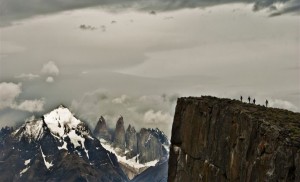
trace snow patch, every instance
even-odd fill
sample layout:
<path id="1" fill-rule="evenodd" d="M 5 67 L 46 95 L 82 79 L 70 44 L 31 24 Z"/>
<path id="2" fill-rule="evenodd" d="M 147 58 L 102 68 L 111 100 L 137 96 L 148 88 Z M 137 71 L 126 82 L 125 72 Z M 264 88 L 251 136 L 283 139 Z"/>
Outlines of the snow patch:
<path id="1" fill-rule="evenodd" d="M 30 163 L 31 159 L 27 159 L 29 160 L 25 160 L 24 165 L 28 165 Z"/>
<path id="2" fill-rule="evenodd" d="M 74 146 L 74 148 L 78 147 L 83 148 L 85 152 L 88 159 L 89 158 L 88 151 L 84 145 L 85 139 L 84 135 L 91 139 L 93 139 L 89 134 L 87 129 L 86 129 L 84 124 L 81 121 L 74 117 L 70 110 L 62 106 L 60 106 L 60 107 L 56 109 L 45 115 L 44 116 L 44 120 L 52 134 L 52 135 L 61 140 L 62 138 L 69 137 L 70 141 Z M 68 150 L 67 148 L 67 144 L 64 140 L 63 146 L 58 146 L 59 151 L 63 149 Z"/>
<path id="3" fill-rule="evenodd" d="M 71 129 L 75 129 L 80 122 L 81 124 L 81 121 L 75 118 L 71 112 L 70 113 L 69 109 L 65 108 L 62 106 L 60 106 L 60 107 L 56 109 L 45 115 L 44 116 L 44 120 L 51 132 L 56 135 L 62 137 L 65 133 L 66 130 Z"/>
<path id="4" fill-rule="evenodd" d="M 41 152 L 44 162 L 45 165 L 48 170 L 53 166 L 52 162 L 48 163 L 50 162 L 47 162 L 45 158 L 46 158 L 46 157 L 43 152 L 41 146 L 40 148 Z"/>
<path id="5" fill-rule="evenodd" d="M 75 148 L 77 147 L 81 147 L 82 144 L 84 149 L 85 148 L 83 144 L 84 144 L 85 138 L 82 137 L 77 135 L 75 131 L 76 130 L 72 130 L 66 135 L 68 135 L 70 139 L 72 144 L 73 144 Z"/>
<path id="6" fill-rule="evenodd" d="M 20 174 L 20 178 L 26 171 L 27 173 L 27 170 L 31 167 L 29 166 L 27 167 L 22 170 L 21 170 L 19 174 Z"/>
<path id="7" fill-rule="evenodd" d="M 134 157 L 130 159 L 126 159 L 126 156 L 121 156 L 116 153 L 114 148 L 105 140 L 104 139 L 100 139 L 101 143 L 102 146 L 107 150 L 116 155 L 117 158 L 119 162 L 124 163 L 130 166 L 136 168 L 134 169 L 138 169 L 146 167 L 155 166 L 159 161 L 158 159 L 145 163 L 144 164 L 139 162 L 139 155 L 135 156 Z"/>
<path id="8" fill-rule="evenodd" d="M 59 145 L 58 148 L 59 150 L 66 149 L 64 150 L 68 150 L 67 147 L 67 142 L 64 141 L 63 145 L 60 147 Z"/>
<path id="9" fill-rule="evenodd" d="M 43 125 L 43 121 L 41 120 L 34 120 L 29 122 L 27 122 L 12 134 L 15 135 L 22 129 L 23 130 L 19 137 L 19 139 L 25 136 L 25 137 L 29 139 L 29 141 L 35 140 L 39 140 L 43 136 L 44 132 Z"/>
<path id="10" fill-rule="evenodd" d="M 168 153 L 169 153 L 170 149 L 171 148 L 167 145 L 163 144 L 163 146 Z"/>
<path id="11" fill-rule="evenodd" d="M 149 135 L 146 142 L 144 143 L 146 144 L 152 139 L 152 135 L 150 133 Z"/>
<path id="12" fill-rule="evenodd" d="M 107 154 L 107 155 L 112 165 L 114 166 L 112 161 L 108 153 Z"/>

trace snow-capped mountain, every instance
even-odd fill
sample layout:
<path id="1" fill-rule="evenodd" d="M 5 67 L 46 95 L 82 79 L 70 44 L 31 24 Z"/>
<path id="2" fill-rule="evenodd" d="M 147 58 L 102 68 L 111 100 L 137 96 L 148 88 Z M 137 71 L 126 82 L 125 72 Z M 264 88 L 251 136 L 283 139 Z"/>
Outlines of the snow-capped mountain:
<path id="1" fill-rule="evenodd" d="M 108 128 L 107 128 L 105 119 L 101 116 L 98 122 L 94 131 L 94 135 L 100 140 L 103 147 L 116 155 L 120 165 L 123 170 L 127 175 L 129 179 L 132 179 L 150 167 L 153 168 L 168 160 L 169 148 L 170 143 L 168 139 L 164 133 L 158 129 L 148 129 L 142 128 L 138 133 L 133 126 L 129 125 L 125 132 L 125 130 L 123 117 L 121 116 L 117 121 L 115 130 L 110 133 Z M 163 175 L 167 176 L 167 170 L 161 170 L 165 172 Z M 167 168 L 167 165 L 164 165 L 164 168 Z M 158 168 L 162 168 L 161 166 Z"/>
<path id="2" fill-rule="evenodd" d="M 0 149 L 0 179 L 4 181 L 106 181 L 128 181 L 128 179 L 120 167 L 115 155 L 103 148 L 98 139 L 94 138 L 86 124 L 76 118 L 67 108 L 61 106 L 46 114 L 40 118 L 25 122 L 22 126 L 0 140 L 3 145 Z"/>

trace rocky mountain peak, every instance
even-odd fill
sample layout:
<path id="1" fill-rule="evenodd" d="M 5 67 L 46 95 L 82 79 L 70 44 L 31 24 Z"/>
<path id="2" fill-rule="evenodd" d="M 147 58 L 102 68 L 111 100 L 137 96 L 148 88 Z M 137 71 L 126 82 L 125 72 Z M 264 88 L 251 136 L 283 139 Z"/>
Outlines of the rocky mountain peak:
<path id="1" fill-rule="evenodd" d="M 116 125 L 113 141 L 113 145 L 115 148 L 119 148 L 120 151 L 118 152 L 124 152 L 125 150 L 125 134 L 124 121 L 122 116 L 120 116 L 116 124 Z"/>
<path id="2" fill-rule="evenodd" d="M 102 123 L 106 125 L 106 124 L 105 120 L 103 116 L 99 116 L 101 117 L 99 118 L 98 122 Z"/>
<path id="3" fill-rule="evenodd" d="M 123 116 L 120 116 L 117 121 L 116 126 L 117 127 L 124 127 L 124 121 Z"/>
<path id="4" fill-rule="evenodd" d="M 109 141 L 111 140 L 111 134 L 110 134 L 106 124 L 105 118 L 104 120 L 103 116 L 101 116 L 98 121 L 96 126 L 94 130 L 94 134 L 97 138 L 101 138 L 106 140 Z"/>
<path id="5" fill-rule="evenodd" d="M 0 174 L 0 179 L 4 181 L 81 181 L 85 178 L 85 181 L 111 181 L 127 181 L 128 179 L 119 166 L 116 156 L 102 147 L 99 141 L 91 135 L 90 131 L 87 125 L 78 119 L 65 107 L 60 106 L 40 118 L 25 122 L 25 123 L 11 134 L 3 139 L 1 135 L 1 139 L 0 156 L 0 165 L 1 169 Z"/>
<path id="6" fill-rule="evenodd" d="M 44 133 L 44 129 L 48 128 L 47 127 L 47 126 L 43 120 L 41 119 L 37 120 L 28 121 L 20 127 L 20 128 L 13 132 L 13 135 L 18 137 L 19 139 L 19 140 L 23 138 L 23 139 L 28 141 L 30 142 L 34 141 L 39 140 L 43 137 Z"/>
<path id="7" fill-rule="evenodd" d="M 135 128 L 129 124 L 129 125 L 126 131 L 125 137 L 126 147 L 129 151 L 126 155 L 126 158 L 132 158 L 137 155 L 138 150 L 137 147 L 137 134 Z"/>
<path id="8" fill-rule="evenodd" d="M 140 132 L 138 134 L 138 140 L 139 158 L 140 162 L 144 163 L 144 162 L 148 161 L 152 161 L 158 158 L 160 158 L 164 155 L 162 143 L 160 142 L 159 138 L 155 137 L 151 129 L 141 128 Z"/>
<path id="9" fill-rule="evenodd" d="M 121 116 L 116 123 L 116 127 L 114 131 L 114 136 L 112 140 L 101 140 L 103 145 L 106 149 L 111 151 L 116 154 L 120 164 L 122 168 L 127 175 L 129 179 L 133 179 L 134 177 L 150 167 L 153 167 L 157 165 L 161 165 L 164 161 L 164 171 L 165 171 L 168 155 L 169 143 L 167 138 L 158 128 L 154 129 L 150 129 L 142 128 L 138 133 L 135 128 L 135 127 L 129 124 L 125 132 L 124 127 L 124 120 Z M 99 137 L 102 139 L 104 137 Z"/>
<path id="10" fill-rule="evenodd" d="M 130 133 L 136 133 L 135 127 L 130 125 L 129 123 L 128 129 L 127 127 L 126 134 L 127 132 Z"/>

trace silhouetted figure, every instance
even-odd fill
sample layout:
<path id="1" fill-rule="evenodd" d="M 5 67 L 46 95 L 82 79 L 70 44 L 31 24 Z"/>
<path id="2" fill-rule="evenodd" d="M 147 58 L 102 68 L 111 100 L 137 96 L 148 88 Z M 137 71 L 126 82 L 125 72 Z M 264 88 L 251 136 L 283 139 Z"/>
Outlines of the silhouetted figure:
<path id="1" fill-rule="evenodd" d="M 244 97 L 240 96 L 240 100 L 242 103 L 243 98 Z"/>
<path id="2" fill-rule="evenodd" d="M 268 100 L 266 100 L 265 103 L 266 103 L 266 107 L 268 107 Z"/>
<path id="3" fill-rule="evenodd" d="M 251 100 L 250 96 L 249 95 L 248 100 L 249 104 Z"/>
<path id="4" fill-rule="evenodd" d="M 254 97 L 253 102 L 254 105 L 256 101 Z"/>

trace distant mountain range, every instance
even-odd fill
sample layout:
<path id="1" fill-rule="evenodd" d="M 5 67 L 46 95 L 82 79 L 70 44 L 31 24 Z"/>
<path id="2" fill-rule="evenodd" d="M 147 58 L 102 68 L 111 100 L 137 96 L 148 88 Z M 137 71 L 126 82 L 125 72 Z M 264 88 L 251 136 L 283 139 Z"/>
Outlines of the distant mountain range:
<path id="1" fill-rule="evenodd" d="M 115 130 L 109 130 L 106 125 L 105 119 L 101 116 L 93 133 L 92 133 L 86 124 L 78 119 L 71 113 L 69 109 L 63 106 L 59 107 L 37 119 L 27 121 L 20 127 L 15 130 L 8 127 L 0 129 L 0 179 L 4 181 L 99 181 L 108 182 L 112 181 L 116 182 L 127 181 L 150 181 L 145 178 L 141 179 L 142 176 L 151 176 L 156 175 L 160 178 L 156 181 L 167 181 L 167 171 L 168 151 L 170 143 L 166 136 L 158 129 L 148 129 L 142 128 L 140 132 L 136 132 L 134 127 L 129 125 L 125 132 L 123 119 L 121 116 L 117 122 Z"/>
<path id="2" fill-rule="evenodd" d="M 105 119 L 101 116 L 98 122 L 94 131 L 94 135 L 100 140 L 103 147 L 116 155 L 118 159 L 120 165 L 123 170 L 127 175 L 129 179 L 133 179 L 137 175 L 141 173 L 148 168 L 168 159 L 169 149 L 170 142 L 169 141 L 165 134 L 158 129 L 150 129 L 142 128 L 138 133 L 133 126 L 129 125 L 125 132 L 125 130 L 123 117 L 121 116 L 117 121 L 115 130 L 111 131 L 107 127 Z"/>

